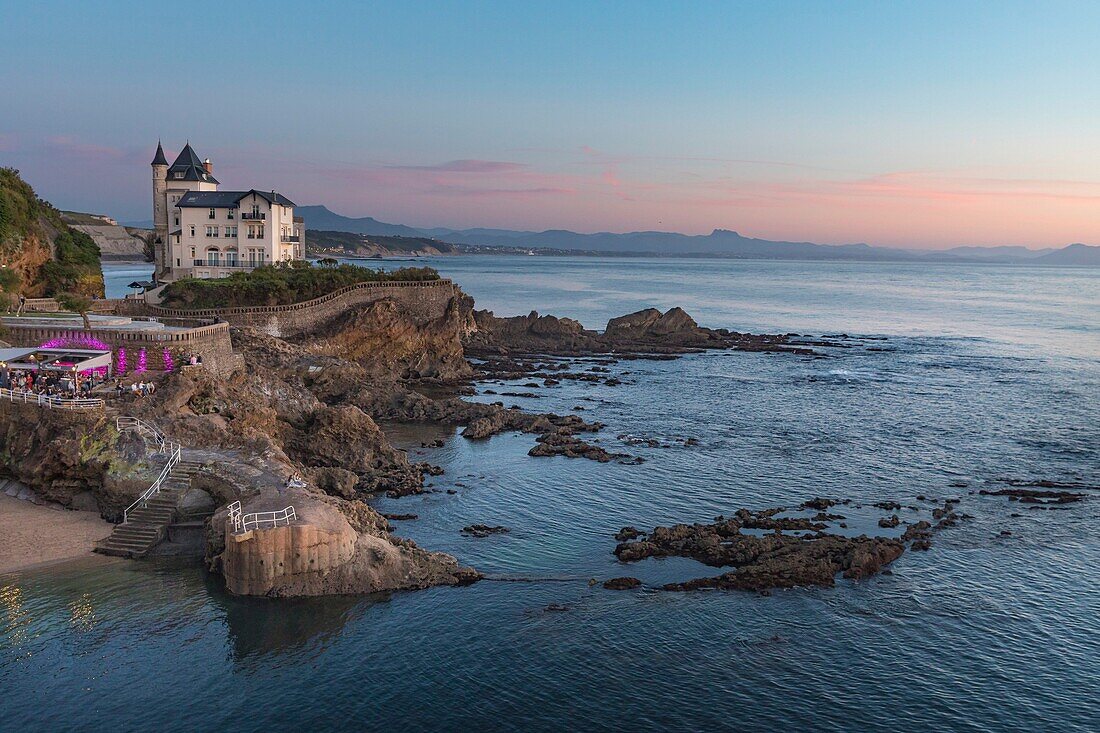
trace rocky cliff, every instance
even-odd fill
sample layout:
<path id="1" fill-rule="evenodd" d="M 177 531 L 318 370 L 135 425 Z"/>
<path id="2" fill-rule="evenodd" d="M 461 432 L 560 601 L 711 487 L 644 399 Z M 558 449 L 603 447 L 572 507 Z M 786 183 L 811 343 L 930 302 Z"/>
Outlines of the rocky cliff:
<path id="1" fill-rule="evenodd" d="M 153 230 L 122 226 L 105 216 L 77 212 L 61 211 L 61 218 L 70 228 L 88 235 L 99 248 L 102 261 L 150 261 L 153 249 Z"/>
<path id="2" fill-rule="evenodd" d="M 48 203 L 38 198 L 31 186 L 20 178 L 18 171 L 10 168 L 0 168 L 0 270 L 8 271 L 0 277 L 0 285 L 8 294 L 20 292 L 29 297 L 49 296 L 68 291 L 88 296 L 104 296 L 104 284 L 99 261 L 100 253 L 94 241 L 86 234 L 70 228 L 62 219 L 60 212 Z"/>

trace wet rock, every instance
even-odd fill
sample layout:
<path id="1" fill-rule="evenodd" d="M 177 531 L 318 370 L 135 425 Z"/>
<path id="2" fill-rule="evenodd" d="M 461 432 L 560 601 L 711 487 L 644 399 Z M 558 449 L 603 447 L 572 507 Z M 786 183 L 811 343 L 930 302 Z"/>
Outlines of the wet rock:
<path id="1" fill-rule="evenodd" d="M 414 513 L 383 513 L 382 516 L 386 519 L 392 521 L 405 521 L 418 519 L 418 515 Z"/>
<path id="2" fill-rule="evenodd" d="M 464 535 L 477 538 L 484 538 L 494 534 L 501 534 L 510 532 L 508 528 L 501 526 L 493 526 L 482 524 L 475 524 L 464 527 L 460 532 Z"/>
<path id="3" fill-rule="evenodd" d="M 900 518 L 895 514 L 887 518 L 880 518 L 878 521 L 878 526 L 882 528 L 890 528 L 897 527 L 900 523 Z"/>
<path id="4" fill-rule="evenodd" d="M 980 490 L 979 495 L 1000 496 L 1007 496 L 1010 500 L 1019 501 L 1023 503 L 1044 504 L 1062 504 L 1078 502 L 1085 498 L 1085 493 L 1062 490 L 1046 490 L 1015 488 L 1010 489 L 990 490 Z"/>
<path id="5" fill-rule="evenodd" d="M 607 580 L 603 584 L 603 588 L 611 590 L 629 590 L 637 588 L 642 585 L 641 581 L 637 578 L 631 577 L 618 577 Z"/>
<path id="6" fill-rule="evenodd" d="M 615 539 L 620 542 L 623 542 L 635 539 L 644 535 L 643 533 L 633 526 L 628 526 L 623 528 L 615 534 Z"/>
<path id="7" fill-rule="evenodd" d="M 837 573 L 849 578 L 860 578 L 872 575 L 901 555 L 905 546 L 900 540 L 868 537 L 848 538 L 818 532 L 805 536 L 785 535 L 782 528 L 810 528 L 810 520 L 795 518 L 774 518 L 779 509 L 754 512 L 742 508 L 731 518 L 719 517 L 713 524 L 677 525 L 656 528 L 643 539 L 620 543 L 615 549 L 616 556 L 625 563 L 651 557 L 679 556 L 692 558 L 714 567 L 735 566 L 735 570 L 714 578 L 706 578 L 665 585 L 664 590 L 686 590 L 709 588 L 756 590 L 804 585 L 833 586 Z M 763 536 L 741 533 L 742 528 L 775 528 L 775 533 Z"/>

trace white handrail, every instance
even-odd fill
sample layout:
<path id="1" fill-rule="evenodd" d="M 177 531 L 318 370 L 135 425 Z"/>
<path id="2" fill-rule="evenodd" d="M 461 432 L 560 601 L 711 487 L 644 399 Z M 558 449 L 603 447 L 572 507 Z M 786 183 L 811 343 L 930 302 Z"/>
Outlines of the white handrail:
<path id="1" fill-rule="evenodd" d="M 145 507 L 149 499 L 156 495 L 160 491 L 168 477 L 181 458 L 181 446 L 177 443 L 168 440 L 153 426 L 137 418 L 121 416 L 116 419 L 116 428 L 121 432 L 125 430 L 134 430 L 147 439 L 151 439 L 158 444 L 161 451 L 168 453 L 169 457 L 162 471 L 158 477 L 124 512 L 124 522 L 128 521 L 130 513 L 136 509 Z"/>
<path id="2" fill-rule="evenodd" d="M 228 506 L 228 511 L 227 522 L 233 526 L 233 532 L 236 533 L 241 530 L 241 516 L 242 508 L 239 499 Z"/>
<path id="3" fill-rule="evenodd" d="M 253 529 L 261 529 L 278 527 L 281 523 L 288 525 L 293 521 L 297 520 L 296 512 L 293 506 L 286 507 L 282 510 L 252 513 L 240 516 L 240 503 L 235 501 L 236 509 L 236 514 L 234 514 L 234 508 L 231 504 L 229 521 L 233 522 L 235 531 L 246 532 Z"/>
<path id="4" fill-rule="evenodd" d="M 87 410 L 101 408 L 105 406 L 104 400 L 99 398 L 77 399 L 71 399 L 19 390 L 14 390 L 6 388 L 0 388 L 0 399 L 27 404 L 34 404 L 50 408 L 73 410 Z"/>
<path id="5" fill-rule="evenodd" d="M 154 426 L 138 418 L 130 416 L 118 416 L 116 419 L 116 430 L 121 433 L 126 430 L 134 430 L 147 440 L 152 440 L 162 447 L 167 441 L 164 435 Z"/>

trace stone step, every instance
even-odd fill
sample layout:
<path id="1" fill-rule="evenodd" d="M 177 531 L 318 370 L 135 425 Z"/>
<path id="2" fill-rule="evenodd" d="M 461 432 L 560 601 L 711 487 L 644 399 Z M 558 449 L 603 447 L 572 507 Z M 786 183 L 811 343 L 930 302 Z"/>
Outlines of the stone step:
<path id="1" fill-rule="evenodd" d="M 154 533 L 162 526 L 160 522 L 143 522 L 138 519 L 130 519 L 130 521 L 115 525 L 111 532 L 112 537 L 121 532 L 150 532 Z"/>
<path id="2" fill-rule="evenodd" d="M 154 540 L 150 539 L 119 538 L 109 537 L 101 545 L 123 549 L 128 549 L 134 551 L 143 551 L 149 548 Z"/>
<path id="3" fill-rule="evenodd" d="M 166 513 L 162 514 L 131 514 L 128 518 L 128 523 L 138 526 L 148 527 L 155 529 L 163 525 L 172 521 L 174 513 Z"/>
<path id="4" fill-rule="evenodd" d="M 127 535 L 118 537 L 112 536 L 106 539 L 106 544 L 121 547 L 128 547 L 141 550 L 151 547 L 158 539 L 156 535 L 146 536 L 134 536 Z"/>
<path id="5" fill-rule="evenodd" d="M 137 522 L 134 523 L 128 522 L 126 524 L 117 524 L 111 532 L 111 538 L 120 534 L 127 535 L 155 535 L 157 530 L 161 528 L 161 524 L 144 524 Z"/>
<path id="6" fill-rule="evenodd" d="M 136 509 L 130 512 L 126 519 L 127 523 L 159 523 L 162 517 L 169 516 L 174 513 L 176 507 L 158 507 L 155 506 Z"/>
<path id="7" fill-rule="evenodd" d="M 145 551 L 119 547 L 105 543 L 94 547 L 94 552 L 108 556 L 128 558 L 133 558 L 143 556 Z"/>

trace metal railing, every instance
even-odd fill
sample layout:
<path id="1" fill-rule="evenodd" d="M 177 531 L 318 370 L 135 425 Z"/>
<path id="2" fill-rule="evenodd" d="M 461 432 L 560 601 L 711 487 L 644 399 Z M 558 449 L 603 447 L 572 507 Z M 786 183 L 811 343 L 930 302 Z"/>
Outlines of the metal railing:
<path id="1" fill-rule="evenodd" d="M 158 477 L 124 512 L 124 522 L 128 520 L 131 513 L 137 509 L 144 508 L 152 497 L 158 494 L 174 468 L 179 462 L 181 458 L 181 445 L 169 440 L 158 430 L 153 426 L 137 418 L 126 416 L 121 416 L 116 419 L 116 427 L 118 431 L 131 430 L 138 432 L 144 440 L 154 442 L 162 452 L 168 453 L 168 459 L 162 471 Z"/>
<path id="2" fill-rule="evenodd" d="M 266 212 L 260 212 L 256 213 L 252 212 L 242 212 L 240 218 L 243 220 L 266 220 Z"/>
<path id="3" fill-rule="evenodd" d="M 119 433 L 129 430 L 137 432 L 147 441 L 155 442 L 161 449 L 167 441 L 166 437 L 154 426 L 138 418 L 130 416 L 118 416 L 116 419 L 116 429 Z"/>
<path id="4" fill-rule="evenodd" d="M 43 407 L 75 411 L 80 410 L 90 410 L 103 408 L 106 404 L 102 398 L 72 399 L 5 388 L 0 388 L 0 399 L 25 404 L 36 404 Z"/>
<path id="5" fill-rule="evenodd" d="M 229 505 L 227 521 L 231 526 L 234 534 L 242 533 L 255 529 L 277 528 L 281 523 L 284 527 L 297 519 L 296 512 L 293 506 L 288 506 L 281 510 L 246 514 L 242 515 L 242 508 L 239 500 Z"/>

